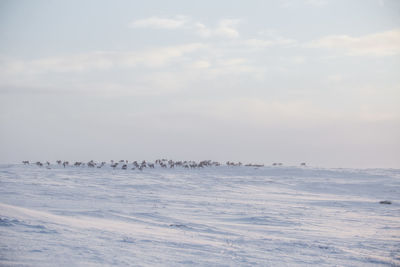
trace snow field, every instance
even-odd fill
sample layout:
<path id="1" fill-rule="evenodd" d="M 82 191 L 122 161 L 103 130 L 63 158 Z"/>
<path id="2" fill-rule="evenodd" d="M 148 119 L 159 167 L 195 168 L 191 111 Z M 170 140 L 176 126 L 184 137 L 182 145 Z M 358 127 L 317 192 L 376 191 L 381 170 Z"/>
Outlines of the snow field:
<path id="1" fill-rule="evenodd" d="M 0 165 L 0 266 L 173 266 L 187 265 L 214 266 L 400 266 L 400 170 L 390 169 L 323 169 L 304 167 L 241 167 L 224 166 L 190 170 L 182 169 L 146 169 L 142 172 L 108 168 L 77 168 L 73 167 L 48 169 L 35 166 L 11 165 Z M 391 200 L 391 205 L 379 204 L 381 200 Z"/>

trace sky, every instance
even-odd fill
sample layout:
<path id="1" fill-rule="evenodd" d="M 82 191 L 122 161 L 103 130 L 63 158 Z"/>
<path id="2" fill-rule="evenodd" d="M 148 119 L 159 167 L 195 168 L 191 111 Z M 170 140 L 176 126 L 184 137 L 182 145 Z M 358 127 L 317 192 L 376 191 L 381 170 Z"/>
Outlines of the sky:
<path id="1" fill-rule="evenodd" d="M 182 0 L 160 1 L 42 1 L 0 0 L 0 163 L 11 163 L 26 160 L 129 160 L 154 159 L 239 161 L 251 163 L 298 165 L 302 162 L 319 167 L 400 168 L 400 0 L 253 0 L 249 1 L 221 0 L 186 1 Z"/>

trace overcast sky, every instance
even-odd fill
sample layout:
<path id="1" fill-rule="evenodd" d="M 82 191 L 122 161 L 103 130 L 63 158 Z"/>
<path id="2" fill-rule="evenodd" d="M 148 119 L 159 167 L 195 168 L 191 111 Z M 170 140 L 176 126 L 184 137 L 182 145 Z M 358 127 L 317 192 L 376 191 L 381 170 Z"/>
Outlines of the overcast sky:
<path id="1" fill-rule="evenodd" d="M 165 158 L 190 160 L 209 159 L 223 161 L 228 160 L 270 164 L 276 161 L 293 166 L 305 162 L 313 166 L 338 167 L 400 167 L 400 0 L 330 0 L 176 1 L 2 1 L 0 5 L 0 162 L 9 163 L 24 160 L 128 160 Z"/>

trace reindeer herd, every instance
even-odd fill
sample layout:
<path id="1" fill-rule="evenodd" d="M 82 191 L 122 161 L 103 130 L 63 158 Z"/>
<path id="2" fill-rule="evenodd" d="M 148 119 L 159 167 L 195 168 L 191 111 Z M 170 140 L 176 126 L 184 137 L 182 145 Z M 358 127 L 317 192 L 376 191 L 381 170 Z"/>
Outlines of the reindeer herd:
<path id="1" fill-rule="evenodd" d="M 83 162 L 79 161 L 72 163 L 66 161 L 56 160 L 56 166 L 69 167 L 79 167 L 96 168 L 100 168 L 108 166 L 114 169 L 119 169 L 128 170 L 126 169 L 136 170 L 136 169 L 141 171 L 145 168 L 155 169 L 155 167 L 168 168 L 172 168 L 179 167 L 187 169 L 200 168 L 216 166 L 222 165 L 218 162 L 209 160 L 204 160 L 199 162 L 193 161 L 176 161 L 164 159 L 158 159 L 154 162 L 147 162 L 146 160 L 140 161 L 133 161 L 123 160 L 117 161 L 111 160 L 108 165 L 107 162 L 96 162 L 92 160 L 88 162 Z M 32 163 L 28 161 L 22 161 L 23 164 L 26 165 L 34 164 L 40 167 L 45 167 L 49 169 L 51 168 L 52 164 L 47 161 L 43 163 L 39 161 Z M 234 164 L 238 166 L 238 164 Z"/>
<path id="2" fill-rule="evenodd" d="M 102 167 L 108 166 L 114 169 L 121 169 L 126 170 L 128 169 L 141 171 L 146 168 L 154 169 L 156 167 L 167 168 L 171 169 L 177 167 L 187 169 L 191 169 L 209 167 L 217 167 L 222 165 L 221 163 L 214 161 L 208 160 L 204 160 L 199 162 L 193 161 L 176 161 L 164 159 L 158 159 L 154 162 L 147 162 L 146 160 L 140 161 L 135 161 L 121 160 L 117 161 L 111 160 L 108 165 L 107 162 L 96 162 L 92 160 L 88 162 L 83 162 L 79 161 L 72 163 L 66 161 L 56 160 L 56 166 L 71 167 L 104 168 Z M 264 166 L 264 164 L 244 164 L 240 162 L 236 162 L 227 161 L 225 165 L 228 166 L 237 166 L 256 167 L 256 168 Z M 32 163 L 28 161 L 22 161 L 23 164 L 26 165 L 34 164 L 40 167 L 45 167 L 50 170 L 52 165 L 49 161 L 43 163 L 39 161 Z M 272 166 L 282 166 L 282 163 L 273 163 Z M 306 166 L 306 163 L 301 163 L 300 166 Z"/>

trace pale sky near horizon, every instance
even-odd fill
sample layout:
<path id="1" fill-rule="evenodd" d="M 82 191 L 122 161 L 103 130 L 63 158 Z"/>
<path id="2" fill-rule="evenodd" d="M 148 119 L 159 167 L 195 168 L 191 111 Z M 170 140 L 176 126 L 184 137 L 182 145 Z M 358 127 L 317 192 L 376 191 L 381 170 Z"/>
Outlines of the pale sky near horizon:
<path id="1" fill-rule="evenodd" d="M 275 161 L 294 166 L 306 161 L 310 166 L 333 167 L 400 167 L 400 0 L 328 0 L 214 1 L 6 1 L 0 2 L 0 162 L 7 163 L 29 160 L 132 160 L 165 158 L 189 160 L 209 159 L 223 161 L 236 161 L 271 164 Z"/>

